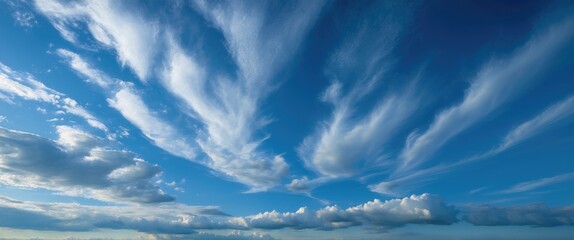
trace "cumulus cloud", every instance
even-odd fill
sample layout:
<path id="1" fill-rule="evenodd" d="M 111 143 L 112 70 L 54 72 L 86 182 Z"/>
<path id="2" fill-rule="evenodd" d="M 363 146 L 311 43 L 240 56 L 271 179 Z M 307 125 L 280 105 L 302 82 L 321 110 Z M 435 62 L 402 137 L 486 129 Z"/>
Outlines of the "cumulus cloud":
<path id="1" fill-rule="evenodd" d="M 517 95 L 526 87 L 535 80 L 538 73 L 548 65 L 542 63 L 556 53 L 571 40 L 574 32 L 574 24 L 571 19 L 567 19 L 562 22 L 549 28 L 546 32 L 534 36 L 527 43 L 508 59 L 494 59 L 485 64 L 474 79 L 472 79 L 463 99 L 460 103 L 439 113 L 426 131 L 420 133 L 414 132 L 409 136 L 406 145 L 401 154 L 402 163 L 398 172 L 404 172 L 417 166 L 430 159 L 434 153 L 448 141 L 484 118 Z"/>
<path id="2" fill-rule="evenodd" d="M 39 229 L 52 228 L 66 230 L 90 230 L 99 228 L 118 229 L 130 229 L 142 232 L 169 234 L 186 234 L 195 233 L 199 230 L 235 229 L 239 230 L 260 229 L 265 230 L 286 228 L 328 230 L 343 228 L 362 225 L 370 227 L 398 227 L 408 224 L 451 224 L 457 221 L 456 216 L 457 212 L 452 206 L 448 206 L 438 197 L 427 194 L 422 194 L 399 199 L 395 199 L 384 201 L 376 200 L 342 210 L 334 205 L 315 211 L 310 210 L 304 207 L 294 212 L 281 213 L 276 211 L 266 212 L 248 216 L 234 217 L 223 214 L 215 207 L 198 207 L 175 203 L 166 203 L 154 205 L 130 206 L 92 206 L 73 203 L 45 203 L 18 201 L 0 196 L 0 209 L 4 209 L 18 219 L 24 216 L 35 216 L 37 221 L 23 222 L 0 222 L 0 227 L 10 226 L 16 228 Z M 256 235 L 261 238 L 266 235 Z"/>
<path id="3" fill-rule="evenodd" d="M 464 214 L 463 219 L 471 224 L 483 226 L 506 226 L 511 225 L 541 227 L 549 227 L 570 225 L 574 225 L 574 207 L 550 207 L 540 204 L 533 205 L 502 207 L 485 205 L 479 206 L 473 206 L 469 207 L 468 212 Z"/>
<path id="4" fill-rule="evenodd" d="M 15 96 L 26 100 L 49 103 L 58 108 L 63 110 L 67 113 L 75 115 L 84 119 L 89 125 L 102 131 L 107 132 L 108 128 L 94 116 L 80 105 L 73 99 L 66 97 L 64 94 L 50 88 L 41 82 L 37 80 L 30 74 L 23 72 L 18 72 L 13 70 L 0 62 L 0 95 L 3 91 L 4 100 L 14 104 L 13 100 Z"/>
<path id="5" fill-rule="evenodd" d="M 55 142 L 33 134 L 0 128 L 0 168 L 3 172 L 0 176 L 0 183 L 5 185 L 24 188 L 41 188 L 55 191 L 60 194 L 91 198 L 103 201 L 118 202 L 152 203 L 170 201 L 174 199 L 152 184 L 152 180 L 160 174 L 161 170 L 158 166 L 150 164 L 136 157 L 134 153 L 126 151 L 111 150 L 104 146 L 101 140 L 89 134 L 68 126 L 58 126 L 57 130 L 59 137 Z"/>
<path id="6" fill-rule="evenodd" d="M 350 177 L 361 171 L 381 166 L 384 162 L 384 146 L 403 125 L 416 108 L 418 100 L 412 87 L 392 93 L 378 100 L 374 107 L 361 117 L 355 110 L 361 100 L 368 96 L 384 78 L 385 74 L 392 65 L 392 50 L 400 34 L 401 25 L 406 21 L 409 11 L 400 11 L 404 14 L 394 14 L 399 7 L 386 3 L 380 3 L 375 9 L 385 12 L 384 18 L 361 22 L 332 56 L 326 70 L 327 76 L 333 79 L 333 83 L 322 93 L 321 100 L 331 104 L 334 108 L 330 120 L 320 125 L 311 136 L 306 137 L 298 149 L 299 156 L 304 160 L 306 166 L 318 173 L 323 178 L 331 178 Z M 302 189 L 309 189 L 325 180 L 309 181 L 311 185 L 303 188 L 304 179 L 296 179 L 288 186 L 291 190 Z"/>
<path id="7" fill-rule="evenodd" d="M 451 224 L 457 222 L 456 216 L 457 212 L 453 206 L 447 206 L 439 197 L 428 194 L 414 195 L 400 199 L 394 199 L 383 201 L 376 199 L 357 206 L 345 209 L 341 209 L 336 206 L 329 206 L 316 211 L 312 211 L 306 208 L 301 208 L 295 212 L 280 213 L 275 211 L 262 213 L 245 218 L 248 225 L 254 228 L 268 229 L 291 228 L 297 229 L 310 228 L 326 230 L 351 227 L 360 225 L 376 227 L 397 227 L 409 224 Z"/>
<path id="8" fill-rule="evenodd" d="M 146 21 L 142 16 L 124 10 L 120 2 L 104 0 L 104 1 L 97 0 L 72 2 L 56 0 L 37 0 L 35 3 L 36 7 L 42 14 L 46 15 L 55 28 L 59 31 L 64 38 L 69 41 L 78 45 L 82 44 L 78 39 L 77 33 L 83 29 L 87 29 L 91 35 L 99 44 L 116 51 L 120 62 L 129 66 L 141 80 L 146 80 L 150 74 L 151 67 L 153 63 L 157 48 L 156 45 L 159 32 L 159 26 L 155 23 Z"/>

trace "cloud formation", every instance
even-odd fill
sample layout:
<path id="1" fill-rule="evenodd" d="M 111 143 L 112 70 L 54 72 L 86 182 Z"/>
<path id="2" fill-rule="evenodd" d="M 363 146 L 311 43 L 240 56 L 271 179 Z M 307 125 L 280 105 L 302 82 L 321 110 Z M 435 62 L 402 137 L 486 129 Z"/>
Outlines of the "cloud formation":
<path id="1" fill-rule="evenodd" d="M 468 211 L 463 217 L 464 220 L 472 224 L 482 226 L 506 226 L 510 225 L 519 226 L 550 227 L 570 225 L 574 225 L 574 207 L 550 207 L 536 203 L 535 205 L 500 207 L 486 205 L 469 207 Z"/>
<path id="2" fill-rule="evenodd" d="M 490 113 L 512 99 L 535 80 L 537 75 L 548 65 L 543 62 L 553 56 L 562 47 L 570 41 L 574 35 L 574 22 L 570 19 L 566 19 L 556 25 L 550 27 L 546 32 L 533 36 L 523 47 L 519 49 L 509 59 L 493 59 L 483 66 L 474 79 L 471 80 L 470 86 L 466 91 L 463 100 L 454 106 L 439 113 L 426 131 L 421 133 L 413 132 L 408 138 L 400 156 L 402 163 L 397 173 L 404 172 L 422 164 L 430 159 L 434 153 L 448 141 L 484 118 Z"/>
<path id="3" fill-rule="evenodd" d="M 59 31 L 63 38 L 82 47 L 84 41 L 80 40 L 83 36 L 78 36 L 78 32 L 83 32 L 82 29 L 87 29 L 92 36 L 99 44 L 116 51 L 118 58 L 122 65 L 127 64 L 141 80 L 146 80 L 150 75 L 156 52 L 156 48 L 159 31 L 159 26 L 155 23 L 147 21 L 142 17 L 129 11 L 125 11 L 124 7 L 119 2 L 106 0 L 98 1 L 85 1 L 71 2 L 56 0 L 35 0 L 36 8 L 48 18 L 55 28 Z M 94 46 L 84 46 L 89 48 Z"/>
<path id="4" fill-rule="evenodd" d="M 130 122 L 141 130 L 143 134 L 153 142 L 157 146 L 174 155 L 189 159 L 196 157 L 194 143 L 189 141 L 185 136 L 181 135 L 177 129 L 169 123 L 158 116 L 147 106 L 140 95 L 131 83 L 112 78 L 106 74 L 94 68 L 79 55 L 70 51 L 63 49 L 58 49 L 56 52 L 59 56 L 66 60 L 72 69 L 82 76 L 86 78 L 88 82 L 96 85 L 102 88 L 108 95 L 108 103 L 125 117 Z"/>
<path id="5" fill-rule="evenodd" d="M 10 103 L 14 103 L 14 97 L 18 97 L 25 100 L 41 102 L 47 103 L 68 113 L 82 118 L 91 126 L 108 133 L 108 128 L 94 116 L 80 105 L 73 99 L 66 97 L 65 94 L 59 92 L 48 87 L 41 82 L 35 79 L 31 74 L 23 72 L 18 72 L 13 70 L 0 62 L 0 98 Z"/>
<path id="6" fill-rule="evenodd" d="M 295 212 L 282 213 L 275 211 L 260 213 L 255 215 L 240 217 L 233 217 L 221 214 L 212 215 L 204 213 L 219 212 L 215 207 L 197 207 L 175 203 L 167 203 L 155 205 L 131 206 L 91 206 L 72 203 L 43 203 L 19 201 L 0 196 L 0 208 L 5 210 L 19 220 L 24 216 L 35 216 L 37 221 L 23 222 L 0 222 L 0 227 L 8 227 L 30 229 L 42 229 L 51 228 L 64 230 L 85 231 L 99 228 L 118 229 L 129 229 L 147 233 L 188 234 L 194 233 L 198 230 L 207 229 L 215 230 L 220 229 L 260 229 L 265 230 L 286 228 L 305 229 L 330 230 L 362 225 L 368 227 L 398 227 L 408 224 L 452 224 L 458 221 L 456 217 L 457 212 L 452 206 L 448 206 L 437 196 L 422 194 L 399 199 L 381 201 L 376 199 L 357 206 L 344 209 L 340 209 L 334 205 L 315 211 L 310 210 L 304 207 Z"/>
<path id="7" fill-rule="evenodd" d="M 166 194 L 151 182 L 161 174 L 161 170 L 157 165 L 152 165 L 136 157 L 134 153 L 127 151 L 112 150 L 105 147 L 102 142 L 103 140 L 81 131 L 68 126 L 58 126 L 57 130 L 59 137 L 55 142 L 33 134 L 0 128 L 0 168 L 3 172 L 0 176 L 0 183 L 9 186 L 24 188 L 39 188 L 51 190 L 64 195 L 85 197 L 103 201 L 114 202 L 155 203 L 175 200 L 174 198 Z"/>
<path id="8" fill-rule="evenodd" d="M 376 90 L 378 85 L 385 79 L 385 75 L 392 67 L 392 51 L 401 33 L 401 28 L 407 20 L 409 14 L 408 7 L 401 4 L 391 4 L 380 2 L 373 10 L 384 12 L 383 17 L 366 20 L 355 20 L 361 23 L 357 26 L 352 26 L 353 34 L 349 34 L 331 57 L 325 71 L 333 83 L 321 94 L 321 100 L 332 105 L 333 111 L 329 120 L 320 124 L 312 134 L 305 138 L 297 150 L 299 155 L 307 167 L 319 174 L 319 178 L 310 180 L 306 177 L 299 179 L 294 179 L 287 187 L 293 191 L 306 191 L 331 179 L 352 176 L 360 172 L 379 167 L 385 164 L 385 146 L 413 113 L 417 106 L 418 100 L 413 86 L 408 86 L 380 98 L 367 113 L 361 115 L 355 110 L 369 94 Z"/>
<path id="9" fill-rule="evenodd" d="M 272 18 L 266 14 L 267 8 L 274 4 L 270 2 L 255 5 L 231 0 L 225 4 L 203 1 L 196 1 L 194 6 L 223 33 L 231 55 L 237 67 L 236 79 L 209 74 L 222 70 L 209 68 L 198 59 L 187 53 L 173 37 L 167 39 L 169 52 L 163 77 L 163 83 L 167 90 L 184 102 L 187 108 L 192 111 L 189 115 L 204 124 L 205 130 L 199 132 L 197 141 L 200 147 L 209 158 L 208 166 L 226 177 L 244 184 L 250 187 L 250 192 L 263 191 L 275 186 L 288 171 L 288 166 L 281 155 L 272 155 L 257 150 L 265 138 L 258 139 L 256 136 L 269 121 L 258 113 L 259 105 L 275 84 L 272 80 L 275 75 L 293 55 L 302 39 L 313 24 L 323 5 L 323 1 L 305 2 L 292 2 L 283 7 L 285 13 L 280 16 Z M 264 28 L 264 23 L 273 22 L 274 28 Z"/>
<path id="10" fill-rule="evenodd" d="M 563 174 L 551 177 L 543 178 L 519 183 L 507 189 L 498 191 L 495 193 L 505 194 L 509 194 L 525 192 L 533 190 L 544 187 L 550 185 L 555 184 L 569 180 L 574 178 L 574 173 L 566 173 L 568 174 Z"/>

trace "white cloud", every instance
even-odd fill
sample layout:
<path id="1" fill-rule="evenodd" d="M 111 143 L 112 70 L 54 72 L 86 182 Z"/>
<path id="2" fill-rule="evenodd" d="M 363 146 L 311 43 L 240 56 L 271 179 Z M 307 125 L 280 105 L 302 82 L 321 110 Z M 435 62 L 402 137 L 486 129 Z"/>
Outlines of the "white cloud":
<path id="1" fill-rule="evenodd" d="M 193 159 L 195 156 L 194 144 L 189 142 L 185 136 L 181 135 L 176 128 L 164 120 L 160 118 L 153 112 L 149 108 L 134 88 L 133 84 L 109 77 L 108 75 L 94 68 L 77 54 L 63 49 L 59 49 L 55 52 L 67 61 L 72 69 L 81 75 L 87 78 L 87 82 L 97 85 L 105 90 L 108 95 L 108 103 L 122 114 L 125 118 L 142 131 L 144 135 L 152 141 L 157 146 L 174 155 L 189 159 Z"/>
<path id="2" fill-rule="evenodd" d="M 501 207 L 487 205 L 477 206 L 469 206 L 463 217 L 465 221 L 475 225 L 486 226 L 507 226 L 511 225 L 520 226 L 551 227 L 557 226 L 574 225 L 574 207 L 549 207 L 539 204 L 534 205 Z"/>
<path id="3" fill-rule="evenodd" d="M 323 5 L 322 1 L 289 3 L 292 8 L 285 8 L 285 13 L 278 17 L 270 18 L 265 14 L 267 3 L 252 5 L 241 2 L 231 1 L 226 4 L 214 4 L 207 2 L 198 1 L 195 6 L 222 31 L 229 47 L 229 51 L 238 67 L 237 71 L 238 79 L 231 79 L 221 76 L 211 76 L 209 72 L 218 72 L 220 69 L 210 69 L 184 50 L 172 37 L 167 38 L 169 52 L 163 77 L 163 83 L 166 88 L 185 103 L 190 116 L 202 122 L 206 130 L 200 131 L 197 141 L 205 154 L 209 157 L 208 166 L 224 176 L 249 186 L 251 192 L 266 190 L 275 186 L 288 171 L 288 167 L 281 155 L 274 156 L 258 151 L 259 146 L 266 138 L 257 139 L 256 135 L 270 121 L 258 113 L 259 104 L 270 91 L 274 75 L 293 55 L 302 39 L 317 17 Z M 275 27 L 271 29 L 263 29 L 263 23 L 273 22 Z"/>
<path id="4" fill-rule="evenodd" d="M 574 114 L 574 96 L 571 96 L 551 106 L 538 115 L 534 118 L 521 124 L 515 128 L 509 133 L 507 134 L 502 143 L 494 152 L 500 152 L 538 134 L 552 126 L 555 123 L 573 114 Z"/>
<path id="5" fill-rule="evenodd" d="M 102 140 L 82 131 L 66 126 L 57 126 L 59 137 L 58 141 L 52 141 L 33 134 L 0 128 L 0 168 L 3 172 L 0 176 L 0 183 L 9 186 L 25 188 L 41 188 L 55 191 L 60 194 L 84 197 L 113 202 L 133 202 L 148 203 L 170 201 L 174 199 L 150 182 L 162 172 L 160 168 L 135 157 L 132 152 L 107 149 L 103 145 Z"/>
<path id="6" fill-rule="evenodd" d="M 325 178 L 333 178 L 349 177 L 363 171 L 371 170 L 385 164 L 385 146 L 411 115 L 418 105 L 418 98 L 411 86 L 380 98 L 369 111 L 363 114 L 355 111 L 362 100 L 376 89 L 378 83 L 384 80 L 385 73 L 392 65 L 391 52 L 400 34 L 400 26 L 405 22 L 409 12 L 387 3 L 381 3 L 376 9 L 386 11 L 383 17 L 368 21 L 362 21 L 358 27 L 353 26 L 353 30 L 332 56 L 325 70 L 328 77 L 332 78 L 333 82 L 321 95 L 322 101 L 332 104 L 334 110 L 329 120 L 321 124 L 310 136 L 306 137 L 298 149 L 298 153 L 308 167 L 320 175 L 321 180 L 309 181 L 310 186 L 301 186 L 304 179 L 293 181 L 288 187 L 292 190 L 306 190 L 326 181 Z M 398 9 L 402 14 L 394 14 Z"/>
<path id="7" fill-rule="evenodd" d="M 401 154 L 402 163 L 399 169 L 398 173 L 411 169 L 429 160 L 436 151 L 452 138 L 470 127 L 504 104 L 517 95 L 532 82 L 537 79 L 536 75 L 545 68 L 544 62 L 571 40 L 574 32 L 573 21 L 568 19 L 552 27 L 547 31 L 534 37 L 508 59 L 493 59 L 483 66 L 465 93 L 464 99 L 458 104 L 439 113 L 427 130 L 421 133 L 413 132 L 407 141 L 406 145 Z"/>
<path id="8" fill-rule="evenodd" d="M 0 220 L 0 227 L 39 229 L 49 228 L 63 230 L 90 230 L 98 228 L 119 229 L 130 229 L 148 233 L 187 234 L 194 233 L 198 230 L 207 229 L 213 230 L 222 229 L 261 229 L 265 230 L 286 228 L 328 230 L 364 225 L 366 227 L 398 227 L 408 224 L 452 224 L 457 222 L 456 216 L 457 212 L 454 208 L 443 203 L 441 199 L 428 193 L 404 198 L 385 201 L 375 200 L 351 208 L 341 209 L 335 206 L 326 207 L 316 211 L 310 210 L 304 207 L 295 212 L 280 213 L 276 211 L 266 212 L 248 216 L 234 217 L 224 214 L 215 207 L 197 207 L 175 203 L 167 203 L 151 205 L 101 206 L 82 205 L 75 203 L 48 203 L 26 202 L 0 197 L 0 208 L 4 212 L 11 213 L 15 219 L 21 219 L 25 216 L 34 216 L 35 221 L 12 222 Z"/>
<path id="9" fill-rule="evenodd" d="M 157 40 L 159 32 L 159 27 L 157 23 L 147 21 L 140 16 L 124 9 L 119 2 L 106 0 L 99 0 L 75 2 L 71 3 L 58 0 L 36 0 L 35 4 L 38 10 L 49 18 L 51 22 L 64 38 L 76 44 L 81 45 L 76 34 L 80 30 L 87 29 L 96 41 L 103 46 L 111 48 L 115 50 L 122 65 L 127 64 L 141 80 L 145 80 L 149 77 L 157 51 Z"/>
<path id="10" fill-rule="evenodd" d="M 528 139 L 537 135 L 553 126 L 560 121 L 570 116 L 574 113 L 574 96 L 570 96 L 563 100 L 550 106 L 533 118 L 526 121 L 511 130 L 506 135 L 500 144 L 496 147 L 483 153 L 453 163 L 436 165 L 436 166 L 416 171 L 412 171 L 407 175 L 397 177 L 375 184 L 369 186 L 370 190 L 379 193 L 390 195 L 397 195 L 400 188 L 406 188 L 406 185 L 414 185 L 416 181 L 420 183 L 430 176 L 440 174 L 452 170 L 456 167 L 471 163 L 491 157 L 504 151 Z M 529 182 L 522 188 L 527 186 L 532 187 L 540 183 L 553 180 L 550 178 Z M 509 188 L 507 191 L 514 191 Z M 566 180 L 561 177 L 559 179 Z"/>
<path id="11" fill-rule="evenodd" d="M 193 159 L 195 155 L 193 148 L 184 136 L 181 136 L 173 126 L 154 115 L 140 97 L 130 88 L 125 88 L 115 93 L 115 94 L 112 98 L 108 99 L 109 104 L 116 109 L 127 119 L 138 128 L 159 147 L 174 155 L 189 159 Z"/>
<path id="12" fill-rule="evenodd" d="M 508 194 L 525 192 L 533 190 L 544 187 L 550 185 L 555 184 L 569 180 L 574 178 L 574 173 L 568 173 L 566 174 L 558 175 L 556 176 L 538 179 L 519 183 L 507 189 L 494 192 L 501 194 Z"/>
<path id="13" fill-rule="evenodd" d="M 46 86 L 41 82 L 37 80 L 31 75 L 27 73 L 17 72 L 0 63 L 0 92 L 7 94 L 6 98 L 10 100 L 9 103 L 12 103 L 12 99 L 16 96 L 22 99 L 48 103 L 71 114 L 75 115 L 84 119 L 89 125 L 102 131 L 107 132 L 108 128 L 94 116 L 80 105 L 74 100 L 65 96 L 64 94 L 50 88 Z M 38 111 L 43 112 L 47 110 L 41 108 L 37 108 Z"/>

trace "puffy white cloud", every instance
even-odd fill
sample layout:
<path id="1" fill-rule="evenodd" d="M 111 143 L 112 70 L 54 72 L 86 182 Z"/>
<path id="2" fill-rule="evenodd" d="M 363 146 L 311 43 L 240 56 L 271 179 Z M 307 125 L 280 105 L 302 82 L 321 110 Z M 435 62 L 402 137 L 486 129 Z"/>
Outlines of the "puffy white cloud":
<path id="1" fill-rule="evenodd" d="M 464 214 L 463 219 L 471 224 L 485 226 L 504 226 L 511 225 L 524 226 L 547 227 L 570 225 L 574 225 L 574 207 L 550 207 L 539 204 L 534 205 L 518 206 L 501 207 L 485 205 L 468 207 L 468 211 Z"/>
<path id="2" fill-rule="evenodd" d="M 15 71 L 8 67 L 0 63 L 0 92 L 3 92 L 8 95 L 3 95 L 9 103 L 13 103 L 12 99 L 15 97 L 23 98 L 21 99 L 49 103 L 58 108 L 63 110 L 67 113 L 75 115 L 86 120 L 89 125 L 102 131 L 107 132 L 108 128 L 94 116 L 80 105 L 74 100 L 65 96 L 64 94 L 50 88 L 46 86 L 41 82 L 37 80 L 31 75 L 27 73 Z"/>
<path id="3" fill-rule="evenodd" d="M 174 198 L 166 194 L 158 187 L 152 184 L 152 180 L 161 173 L 161 168 L 136 158 L 134 153 L 126 151 L 111 150 L 104 147 L 101 140 L 89 134 L 67 126 L 58 126 L 59 139 L 55 142 L 33 134 L 0 128 L 0 168 L 2 172 L 0 176 L 0 183 L 5 185 L 26 188 L 41 188 L 55 191 L 61 194 L 86 197 L 106 201 L 150 203 L 170 201 Z"/>
<path id="4" fill-rule="evenodd" d="M 70 2 L 57 0 L 37 0 L 35 3 L 37 9 L 42 13 L 47 16 L 56 29 L 60 31 L 61 35 L 66 39 L 76 44 L 83 44 L 78 41 L 77 32 L 83 32 L 77 30 L 87 29 L 96 41 L 103 46 L 114 49 L 117 53 L 119 59 L 122 64 L 127 64 L 141 80 L 146 80 L 150 74 L 157 48 L 158 41 L 159 27 L 157 23 L 146 21 L 142 16 L 124 10 L 120 2 L 104 0 Z"/>
<path id="5" fill-rule="evenodd" d="M 451 224 L 457 222 L 457 212 L 453 206 L 447 206 L 439 197 L 428 194 L 414 195 L 400 199 L 393 199 L 385 201 L 381 201 L 377 199 L 358 206 L 342 209 L 335 206 L 330 206 L 316 211 L 312 211 L 306 208 L 301 208 L 295 212 L 280 213 L 275 211 L 262 213 L 245 218 L 249 226 L 253 228 L 269 229 L 288 228 L 302 229 L 305 228 L 311 228 L 327 230 L 361 225 L 379 227 L 397 227 L 409 224 Z"/>
<path id="6" fill-rule="evenodd" d="M 464 99 L 458 104 L 439 113 L 426 131 L 421 133 L 413 132 L 409 137 L 401 155 L 402 164 L 398 172 L 404 172 L 413 168 L 430 159 L 434 153 L 450 139 L 467 129 L 510 100 L 536 79 L 537 74 L 547 66 L 544 62 L 555 54 L 564 46 L 569 43 L 574 35 L 574 22 L 569 18 L 551 27 L 547 31 L 534 36 L 527 43 L 508 59 L 493 59 L 483 66 L 475 78 L 471 80 L 471 84 L 465 93 Z"/>

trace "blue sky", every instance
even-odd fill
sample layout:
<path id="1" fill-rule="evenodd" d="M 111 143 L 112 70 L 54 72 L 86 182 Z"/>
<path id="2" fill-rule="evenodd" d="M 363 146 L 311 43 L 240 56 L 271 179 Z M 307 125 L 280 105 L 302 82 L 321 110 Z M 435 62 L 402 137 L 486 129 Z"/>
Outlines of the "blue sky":
<path id="1" fill-rule="evenodd" d="M 574 5 L 568 1 L 416 1 L 119 1 L 1 0 L 0 14 L 0 239 L 62 238 L 95 239 L 568 239 L 574 233 L 574 162 L 574 16 Z"/>

